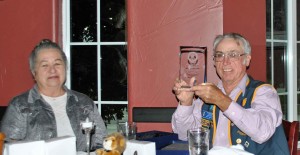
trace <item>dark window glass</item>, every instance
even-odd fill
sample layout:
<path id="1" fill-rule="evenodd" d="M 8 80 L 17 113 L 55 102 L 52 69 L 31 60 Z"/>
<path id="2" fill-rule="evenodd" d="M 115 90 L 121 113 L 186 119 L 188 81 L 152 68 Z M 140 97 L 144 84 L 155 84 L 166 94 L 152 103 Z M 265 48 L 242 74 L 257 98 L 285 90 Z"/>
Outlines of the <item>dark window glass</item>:
<path id="1" fill-rule="evenodd" d="M 287 92 L 287 66 L 286 61 L 287 63 L 287 58 L 286 43 L 274 43 L 274 55 L 273 60 L 274 58 L 274 65 L 273 63 L 274 69 L 274 87 L 277 89 L 278 93 L 285 92 Z"/>
<path id="2" fill-rule="evenodd" d="M 266 0 L 266 8 L 267 6 L 266 13 L 266 37 L 267 39 L 271 39 L 271 0 Z"/>
<path id="3" fill-rule="evenodd" d="M 101 91 L 102 96 L 101 96 L 103 101 L 127 101 L 127 51 L 126 46 L 120 45 L 116 45 L 112 46 L 101 46 L 101 81 L 102 93 Z"/>
<path id="4" fill-rule="evenodd" d="M 300 45 L 298 42 L 297 47 L 297 90 L 300 91 Z M 297 101 L 300 102 L 300 100 Z"/>
<path id="5" fill-rule="evenodd" d="M 125 40 L 126 11 L 125 10 L 125 0 L 102 0 L 100 1 L 101 11 L 100 15 L 101 21 L 101 29 L 100 27 L 101 33 L 101 41 L 104 42 L 108 42 L 112 41 L 117 42 L 124 42 Z"/>
<path id="6" fill-rule="evenodd" d="M 287 107 L 287 95 L 281 95 L 279 96 L 280 98 L 281 106 L 283 114 L 283 119 L 286 120 L 287 120 L 287 116 L 288 112 Z"/>
<path id="7" fill-rule="evenodd" d="M 97 46 L 71 46 L 71 64 L 72 62 L 71 69 L 71 88 L 74 90 L 78 91 L 87 95 L 94 100 L 98 100 L 97 81 Z"/>
<path id="8" fill-rule="evenodd" d="M 101 109 L 101 114 L 104 121 L 106 125 L 113 124 L 117 125 L 117 121 L 121 120 L 128 121 L 128 117 L 127 112 L 128 114 L 127 108 L 127 104 L 102 104 Z"/>
<path id="9" fill-rule="evenodd" d="M 271 80 L 272 74 L 273 71 L 274 82 L 274 86 L 278 93 L 287 92 L 287 79 L 286 74 L 287 76 L 286 53 L 286 43 L 274 43 L 274 47 L 273 58 L 272 57 L 271 48 L 271 43 L 266 43 L 267 47 L 266 49 L 267 55 L 266 60 L 267 64 L 267 81 L 268 83 L 272 83 L 272 78 Z M 273 59 L 273 65 L 271 60 L 272 60 Z M 272 71 L 272 66 L 274 67 Z"/>
<path id="10" fill-rule="evenodd" d="M 93 42 L 97 41 L 97 1 L 95 0 L 73 0 L 71 1 L 70 2 L 71 7 L 70 9 L 71 15 L 70 21 L 71 19 L 70 26 L 71 30 L 71 34 L 70 38 L 71 42 Z"/>
<path id="11" fill-rule="evenodd" d="M 297 25 L 297 39 L 299 42 L 300 38 L 300 1 L 299 4 L 297 0 L 296 4 L 297 2 L 297 23 L 296 21 Z"/>
<path id="12" fill-rule="evenodd" d="M 274 20 L 273 21 L 274 35 L 274 39 L 286 40 L 287 38 L 287 26 L 286 28 L 287 12 L 286 8 L 287 6 L 287 1 L 285 0 L 274 0 L 274 9 L 273 16 Z"/>
<path id="13" fill-rule="evenodd" d="M 101 114 L 106 124 L 109 133 L 116 131 L 116 124 L 118 120 L 123 121 L 128 121 L 127 110 L 127 46 L 125 45 L 126 41 L 126 19 L 125 0 L 70 0 L 70 29 L 68 34 L 70 41 L 70 54 L 70 88 L 74 90 L 78 91 L 87 95 L 95 101 L 99 101 L 97 105 L 101 107 Z M 100 6 L 99 10 L 97 12 L 97 6 Z M 114 103 L 114 101 L 125 101 L 123 102 L 118 102 Z"/>
<path id="14" fill-rule="evenodd" d="M 266 59 L 266 63 L 267 67 L 266 65 L 267 69 L 266 68 L 267 76 L 267 82 L 271 84 L 272 82 L 272 78 L 271 80 L 272 75 L 272 71 L 273 73 L 271 66 L 272 66 L 272 62 L 271 49 L 271 43 L 267 42 L 266 45 L 266 53 L 267 51 Z"/>

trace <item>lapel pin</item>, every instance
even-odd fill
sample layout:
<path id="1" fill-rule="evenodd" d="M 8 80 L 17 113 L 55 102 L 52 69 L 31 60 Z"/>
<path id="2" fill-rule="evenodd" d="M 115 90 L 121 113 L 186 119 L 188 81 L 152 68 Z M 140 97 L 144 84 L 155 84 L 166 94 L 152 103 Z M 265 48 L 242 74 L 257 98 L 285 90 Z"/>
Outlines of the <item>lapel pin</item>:
<path id="1" fill-rule="evenodd" d="M 236 143 L 239 144 L 241 144 L 242 141 L 239 137 L 237 140 L 236 138 Z"/>

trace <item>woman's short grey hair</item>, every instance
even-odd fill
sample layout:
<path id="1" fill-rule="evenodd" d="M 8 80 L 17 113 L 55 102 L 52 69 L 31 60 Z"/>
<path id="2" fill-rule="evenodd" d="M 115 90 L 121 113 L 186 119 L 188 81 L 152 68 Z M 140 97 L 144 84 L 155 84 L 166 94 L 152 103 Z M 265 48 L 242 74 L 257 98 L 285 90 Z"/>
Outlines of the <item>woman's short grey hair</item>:
<path id="1" fill-rule="evenodd" d="M 242 47 L 244 51 L 244 53 L 251 55 L 251 46 L 248 40 L 247 40 L 241 35 L 237 33 L 228 33 L 223 35 L 218 35 L 215 39 L 213 45 L 213 51 L 215 52 L 217 51 L 215 51 L 217 47 L 222 40 L 226 38 L 231 38 L 237 41 L 239 45 L 240 41 L 243 44 Z"/>
<path id="2" fill-rule="evenodd" d="M 35 71 L 35 68 L 37 56 L 42 49 L 52 49 L 50 48 L 56 49 L 58 50 L 64 62 L 66 67 L 67 67 L 67 58 L 61 47 L 56 43 L 51 41 L 52 40 L 46 39 L 44 39 L 40 41 L 34 48 L 31 53 L 29 57 L 29 61 L 30 69 L 33 75 Z"/>

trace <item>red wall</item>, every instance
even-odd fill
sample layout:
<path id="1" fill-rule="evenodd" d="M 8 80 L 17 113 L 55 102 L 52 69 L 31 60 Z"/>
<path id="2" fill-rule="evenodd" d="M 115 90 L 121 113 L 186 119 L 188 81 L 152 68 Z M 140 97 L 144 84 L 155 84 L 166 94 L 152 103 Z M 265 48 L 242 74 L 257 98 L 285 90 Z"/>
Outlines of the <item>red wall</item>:
<path id="1" fill-rule="evenodd" d="M 174 80 L 178 77 L 179 61 L 178 54 L 180 45 L 199 45 L 208 47 L 208 82 L 216 82 L 217 78 L 214 67 L 212 63 L 212 43 L 215 36 L 224 32 L 238 32 L 244 35 L 248 38 L 253 46 L 253 60 L 249 72 L 255 78 L 265 80 L 266 73 L 265 64 L 265 2 L 260 0 L 248 0 L 238 1 L 234 0 L 214 1 L 197 0 L 191 1 L 167 1 L 156 0 L 148 1 L 144 0 L 140 1 L 132 0 L 127 0 L 128 16 L 128 55 L 129 111 L 129 118 L 131 119 L 131 111 L 133 107 L 177 107 L 177 102 L 171 91 Z M 138 127 L 139 131 L 155 130 L 168 131 L 172 131 L 170 123 L 138 123 Z M 259 68 L 259 70 L 254 70 L 254 68 Z"/>
<path id="2" fill-rule="evenodd" d="M 0 105 L 7 105 L 9 100 L 14 96 L 32 87 L 33 81 L 29 69 L 28 58 L 29 54 L 35 45 L 43 38 L 56 39 L 57 35 L 57 26 L 54 30 L 53 25 L 57 25 L 58 22 L 57 17 L 53 17 L 53 9 L 57 11 L 58 7 L 57 0 L 27 0 L 23 1 L 9 0 L 2 0 L 0 3 L 0 18 L 1 22 L 0 27 L 0 92 Z"/>
<path id="3" fill-rule="evenodd" d="M 222 22 L 223 24 L 222 13 L 223 7 L 221 2 L 200 0 L 188 1 L 155 0 L 149 1 L 145 1 L 127 0 L 128 10 L 128 61 L 129 105 L 129 116 L 131 119 L 131 107 L 176 107 L 177 103 L 176 99 L 172 93 L 172 88 L 175 80 L 178 76 L 179 70 L 179 45 L 204 46 L 208 46 L 208 82 L 216 82 L 217 78 L 212 61 L 212 44 L 214 37 L 218 34 L 222 33 Z M 138 126 L 139 131 L 143 131 L 151 129 L 153 130 L 172 131 L 170 123 L 139 123 Z"/>
<path id="4" fill-rule="evenodd" d="M 245 36 L 249 41 L 252 47 L 252 60 L 248 72 L 253 78 L 261 80 L 266 82 L 266 22 L 266 2 L 263 0 L 244 0 L 240 1 L 236 0 L 224 0 L 224 13 L 223 17 L 224 23 L 223 22 L 224 32 L 238 32 Z"/>
<path id="5" fill-rule="evenodd" d="M 208 67 L 208 81 L 213 82 L 217 81 L 211 57 L 212 42 L 216 34 L 233 31 L 239 32 L 249 38 L 253 48 L 252 61 L 249 72 L 252 76 L 261 80 L 266 80 L 265 25 L 265 1 L 257 0 L 245 0 L 241 1 L 233 0 L 216 1 L 198 0 L 181 1 L 163 0 L 127 0 L 128 16 L 128 52 L 129 116 L 131 120 L 131 107 L 164 107 L 177 106 L 177 102 L 171 91 L 173 85 L 173 81 L 177 78 L 179 66 L 179 45 L 194 45 L 207 46 L 209 58 Z M 60 0 L 28 0 L 24 1 L 4 0 L 0 0 L 0 20 L 1 18 L 0 30 L 0 105 L 7 105 L 8 101 L 14 96 L 32 87 L 33 81 L 29 71 L 28 60 L 28 56 L 35 44 L 43 38 L 48 38 L 60 41 L 61 28 L 59 24 L 59 15 L 61 15 Z M 170 123 L 142 123 L 138 125 L 139 131 L 150 130 L 172 131 Z"/>

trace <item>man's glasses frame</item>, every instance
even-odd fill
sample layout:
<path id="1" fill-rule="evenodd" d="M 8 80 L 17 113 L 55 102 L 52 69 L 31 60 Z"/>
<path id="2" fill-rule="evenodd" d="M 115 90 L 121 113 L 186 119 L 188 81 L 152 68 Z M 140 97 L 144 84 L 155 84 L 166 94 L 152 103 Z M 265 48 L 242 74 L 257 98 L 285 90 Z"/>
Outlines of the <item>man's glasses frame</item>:
<path id="1" fill-rule="evenodd" d="M 217 50 L 213 56 L 213 60 L 217 62 L 221 62 L 224 61 L 226 55 L 228 57 L 230 61 L 236 61 L 242 56 L 246 55 L 246 53 L 241 53 L 234 51 L 233 51 L 226 53 L 218 51 Z"/>

